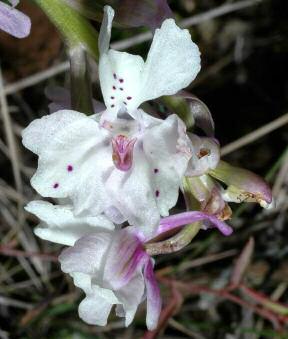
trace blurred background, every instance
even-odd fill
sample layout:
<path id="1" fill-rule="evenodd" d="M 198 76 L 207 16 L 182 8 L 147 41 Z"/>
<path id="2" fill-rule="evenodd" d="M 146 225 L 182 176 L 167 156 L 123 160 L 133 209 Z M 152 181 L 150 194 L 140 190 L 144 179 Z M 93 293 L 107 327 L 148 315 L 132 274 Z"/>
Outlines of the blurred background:
<path id="1" fill-rule="evenodd" d="M 188 90 L 209 106 L 216 125 L 216 137 L 223 147 L 223 159 L 235 165 L 247 168 L 265 177 L 273 189 L 276 207 L 270 211 L 265 211 L 253 204 L 233 207 L 234 215 L 230 222 L 235 228 L 234 236 L 224 238 L 216 232 L 201 232 L 189 246 L 177 253 L 157 257 L 156 269 L 160 278 L 164 275 L 172 279 L 204 286 L 214 290 L 224 288 L 228 283 L 237 258 L 250 237 L 254 236 L 255 244 L 250 264 L 244 278 L 246 286 L 275 300 L 288 304 L 288 235 L 287 220 L 288 198 L 288 33 L 288 1 L 274 0 L 225 1 L 219 0 L 170 0 L 169 4 L 178 23 L 191 17 L 189 29 L 202 54 L 202 70 Z M 36 157 L 21 145 L 21 130 L 33 120 L 48 113 L 48 100 L 44 94 L 45 87 L 53 85 L 69 86 L 69 76 L 64 46 L 57 32 L 43 13 L 28 0 L 23 0 L 19 8 L 32 19 L 32 32 L 28 38 L 18 40 L 0 31 L 0 55 L 3 80 L 0 84 L 2 103 L 0 121 L 0 338 L 49 338 L 53 339 L 116 338 L 156 338 L 237 339 L 288 338 L 287 321 L 288 307 L 277 311 L 283 318 L 271 319 L 271 307 L 261 315 L 244 303 L 253 300 L 240 290 L 236 294 L 244 301 L 242 305 L 228 297 L 205 291 L 181 294 L 181 289 L 175 292 L 171 284 L 161 284 L 165 310 L 165 321 L 157 334 L 145 333 L 145 305 L 140 308 L 132 325 L 126 330 L 122 321 L 112 315 L 108 326 L 103 328 L 86 325 L 79 319 L 77 311 L 78 305 L 83 296 L 74 286 L 70 278 L 60 271 L 56 258 L 62 247 L 36 238 L 32 231 L 38 220 L 23 211 L 23 205 L 38 197 L 28 183 L 37 165 Z M 113 30 L 112 42 L 121 42 L 145 32 L 145 28 L 123 29 L 118 27 Z M 130 52 L 146 56 L 150 42 L 138 44 L 134 42 L 129 48 Z M 97 80 L 97 73 L 93 71 L 95 97 L 101 101 L 101 94 Z M 5 109 L 9 111 L 10 121 L 5 113 Z"/>

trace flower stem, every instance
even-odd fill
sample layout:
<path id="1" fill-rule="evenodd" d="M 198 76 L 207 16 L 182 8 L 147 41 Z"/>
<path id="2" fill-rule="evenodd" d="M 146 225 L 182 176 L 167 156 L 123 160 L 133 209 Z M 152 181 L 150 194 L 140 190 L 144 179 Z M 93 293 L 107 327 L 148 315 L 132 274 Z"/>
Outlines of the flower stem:
<path id="1" fill-rule="evenodd" d="M 69 50 L 70 62 L 70 75 L 71 81 L 70 85 L 71 97 L 71 105 L 72 109 L 85 113 L 89 115 L 94 113 L 93 109 L 92 94 L 91 81 L 90 77 L 89 68 L 86 51 L 80 46 L 78 46 Z"/>
<path id="2" fill-rule="evenodd" d="M 83 46 L 86 51 L 97 61 L 99 56 L 98 53 L 98 33 L 88 21 L 76 11 L 72 8 L 60 0 L 34 0 L 35 3 L 42 9 L 52 22 L 57 28 L 63 36 L 65 41 L 69 48 L 73 48 L 79 45 Z"/>

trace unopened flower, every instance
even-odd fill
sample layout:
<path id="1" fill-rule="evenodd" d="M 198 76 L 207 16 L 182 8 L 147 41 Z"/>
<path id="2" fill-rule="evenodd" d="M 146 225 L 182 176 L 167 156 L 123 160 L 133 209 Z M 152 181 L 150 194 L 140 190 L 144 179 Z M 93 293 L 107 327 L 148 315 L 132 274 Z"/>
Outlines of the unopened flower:
<path id="1" fill-rule="evenodd" d="M 28 36 L 30 32 L 31 26 L 31 22 L 29 17 L 15 8 L 14 7 L 20 2 L 16 0 L 10 0 L 10 6 L 0 1 L 0 29 L 13 36 L 17 38 L 24 38 Z"/>
<path id="2" fill-rule="evenodd" d="M 248 202 L 255 202 L 259 203 L 262 207 L 267 208 L 272 207 L 273 203 L 272 194 L 271 190 L 265 180 L 260 177 L 252 172 L 245 169 L 233 166 L 223 161 L 220 161 L 219 165 L 214 169 L 209 172 L 209 174 L 227 185 L 227 189 L 223 190 L 222 196 L 225 201 L 230 202 L 235 202 L 239 203 L 243 201 Z"/>

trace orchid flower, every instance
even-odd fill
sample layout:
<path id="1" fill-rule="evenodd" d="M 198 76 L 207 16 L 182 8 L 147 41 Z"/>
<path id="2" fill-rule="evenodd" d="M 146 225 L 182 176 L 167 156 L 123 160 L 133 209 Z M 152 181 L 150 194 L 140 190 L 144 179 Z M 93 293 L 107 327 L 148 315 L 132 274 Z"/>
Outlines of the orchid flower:
<path id="1" fill-rule="evenodd" d="M 142 232 L 148 235 L 152 234 L 159 223 L 160 215 L 165 216 L 169 215 L 169 209 L 175 205 L 177 201 L 179 188 L 191 155 L 189 140 L 185 132 L 185 126 L 176 115 L 171 115 L 164 121 L 154 118 L 143 112 L 141 121 L 130 119 L 118 119 L 102 126 L 98 121 L 102 114 L 88 117 L 76 111 L 62 110 L 34 121 L 23 131 L 23 144 L 39 156 L 38 168 L 31 180 L 32 185 L 43 197 L 62 198 L 70 198 L 73 203 L 75 215 L 80 215 L 87 212 L 92 215 L 104 213 L 113 221 L 118 224 L 128 220 L 130 224 L 141 227 Z"/>
<path id="2" fill-rule="evenodd" d="M 30 32 L 31 26 L 31 22 L 29 17 L 15 8 L 14 7 L 20 2 L 16 0 L 9 0 L 10 6 L 0 1 L 0 29 L 13 36 L 17 38 L 24 38 L 28 36 Z"/>
<path id="3" fill-rule="evenodd" d="M 34 214 L 41 220 L 34 233 L 44 239 L 70 246 L 62 252 L 59 258 L 62 270 L 73 277 L 75 285 L 81 288 L 85 292 L 86 297 L 79 306 L 79 315 L 87 323 L 103 326 L 107 324 L 107 319 L 113 305 L 116 304 L 116 314 L 121 317 L 125 317 L 125 325 L 128 326 L 132 322 L 139 304 L 147 298 L 147 312 L 146 321 L 148 329 L 152 330 L 156 328 L 161 310 L 161 301 L 160 292 L 153 272 L 154 260 L 145 252 L 145 243 L 153 241 L 150 237 L 145 236 L 134 226 L 114 230 L 112 224 L 103 216 L 95 218 L 86 216 L 85 218 L 74 217 L 70 206 L 55 206 L 47 202 L 39 201 L 33 201 L 26 206 L 26 210 Z M 232 233 L 232 228 L 215 217 L 199 211 L 193 211 L 173 215 L 162 219 L 154 235 L 157 236 L 192 222 L 207 220 L 222 233 L 227 236 Z"/>
<path id="4" fill-rule="evenodd" d="M 153 233 L 159 222 L 161 216 L 167 216 L 171 208 L 176 204 L 182 179 L 186 172 L 188 163 L 193 153 L 197 154 L 197 161 L 203 166 L 201 158 L 210 155 L 201 153 L 201 147 L 194 153 L 192 141 L 187 137 L 185 124 L 175 115 L 171 115 L 164 121 L 151 117 L 138 107 L 142 102 L 164 94 L 172 94 L 186 86 L 194 79 L 200 68 L 200 60 L 198 48 L 192 41 L 188 31 L 179 29 L 172 18 L 165 20 L 161 28 L 156 30 L 146 63 L 138 56 L 108 49 L 110 39 L 112 20 L 114 13 L 112 8 L 106 6 L 99 38 L 100 59 L 99 70 L 100 79 L 106 110 L 98 115 L 88 117 L 76 111 L 63 110 L 34 121 L 23 131 L 23 144 L 40 157 L 38 169 L 31 182 L 33 186 L 43 197 L 68 198 L 72 200 L 76 215 L 80 215 L 86 211 L 93 215 L 104 213 L 115 223 L 120 224 L 126 220 L 135 226 L 141 227 L 143 233 L 147 235 Z M 204 171 L 217 166 L 217 162 L 204 167 Z"/>
<path id="5" fill-rule="evenodd" d="M 86 294 L 86 298 L 79 304 L 79 316 L 87 323 L 96 325 L 105 326 L 110 312 L 113 305 L 116 304 L 116 314 L 121 317 L 125 317 L 125 325 L 129 326 L 133 319 L 140 303 L 147 297 L 147 312 L 146 321 L 148 329 L 153 330 L 157 325 L 161 309 L 161 301 L 159 288 L 153 273 L 153 261 L 145 251 L 143 245 L 142 241 L 133 227 L 129 227 L 114 232 L 104 231 L 97 231 L 78 240 L 73 247 L 64 250 L 59 258 L 61 265 L 61 269 L 73 277 L 75 285 L 81 288 Z"/>

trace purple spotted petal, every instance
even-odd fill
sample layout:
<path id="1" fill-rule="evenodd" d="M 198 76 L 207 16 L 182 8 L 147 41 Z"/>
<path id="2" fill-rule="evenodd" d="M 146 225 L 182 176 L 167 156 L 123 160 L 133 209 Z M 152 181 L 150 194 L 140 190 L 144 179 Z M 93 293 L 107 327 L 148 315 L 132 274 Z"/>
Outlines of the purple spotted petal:
<path id="1" fill-rule="evenodd" d="M 147 310 L 146 321 L 147 327 L 150 331 L 156 329 L 160 315 L 162 302 L 161 300 L 160 291 L 159 287 L 154 274 L 152 260 L 148 257 L 144 270 L 144 275 L 146 288 L 147 298 Z"/>
<path id="2" fill-rule="evenodd" d="M 17 38 L 24 38 L 28 36 L 30 32 L 31 27 L 31 23 L 30 18 L 21 12 L 14 8 L 1 2 L 0 3 L 0 29 L 13 36 Z"/>
<path id="3" fill-rule="evenodd" d="M 163 233 L 175 228 L 188 224 L 199 221 L 206 220 L 212 223 L 223 235 L 227 236 L 231 235 L 233 231 L 232 228 L 225 223 L 221 221 L 216 217 L 203 212 L 197 211 L 186 212 L 177 214 L 161 219 L 159 227 L 156 235 Z"/>

